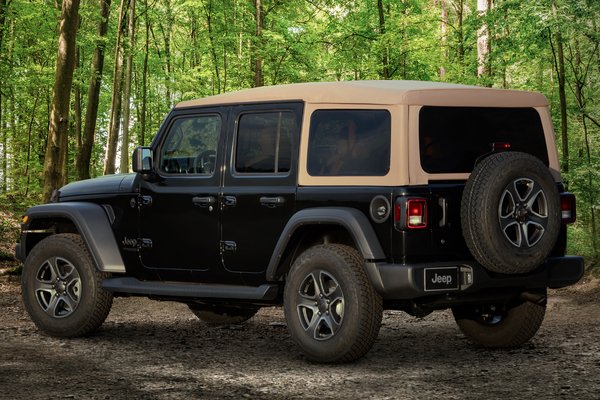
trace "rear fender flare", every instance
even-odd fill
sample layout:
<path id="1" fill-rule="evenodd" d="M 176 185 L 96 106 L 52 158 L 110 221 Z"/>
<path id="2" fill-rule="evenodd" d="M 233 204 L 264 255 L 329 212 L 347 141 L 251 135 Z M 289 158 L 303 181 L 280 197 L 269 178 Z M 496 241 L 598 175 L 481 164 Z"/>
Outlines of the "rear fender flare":
<path id="1" fill-rule="evenodd" d="M 370 261 L 382 260 L 385 259 L 385 254 L 369 220 L 364 213 L 354 208 L 342 207 L 322 207 L 301 210 L 293 215 L 286 225 L 278 241 L 269 263 L 266 273 L 267 281 L 275 281 L 278 276 L 278 270 L 281 260 L 288 245 L 296 230 L 303 226 L 312 225 L 336 225 L 345 228 L 351 236 L 359 252 L 364 259 Z"/>

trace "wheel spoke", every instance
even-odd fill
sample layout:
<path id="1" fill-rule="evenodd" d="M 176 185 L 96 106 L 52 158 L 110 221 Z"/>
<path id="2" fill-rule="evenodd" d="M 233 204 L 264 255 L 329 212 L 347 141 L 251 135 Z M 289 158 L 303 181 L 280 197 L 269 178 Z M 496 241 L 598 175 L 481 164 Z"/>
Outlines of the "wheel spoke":
<path id="1" fill-rule="evenodd" d="M 329 283 L 332 279 L 329 274 L 323 271 L 319 271 L 318 276 L 317 287 L 318 285 L 319 293 L 317 294 L 324 296 L 328 296 L 330 291 L 330 287 Z"/>
<path id="2" fill-rule="evenodd" d="M 522 202 L 526 202 L 533 190 L 535 183 L 533 180 L 525 178 L 516 179 L 513 183 L 514 193 L 516 194 L 518 199 Z"/>
<path id="3" fill-rule="evenodd" d="M 36 279 L 33 287 L 34 291 L 39 292 L 48 292 L 55 293 L 54 287 L 51 283 L 43 281 L 41 281 L 38 279 Z"/>
<path id="4" fill-rule="evenodd" d="M 499 215 L 500 219 L 512 217 L 516 207 L 515 198 L 513 194 L 510 190 L 510 186 L 503 193 L 499 203 Z"/>
<path id="5" fill-rule="evenodd" d="M 59 277 L 60 275 L 57 264 L 57 257 L 51 257 L 44 263 L 40 269 L 40 271 L 45 270 L 47 265 L 48 270 L 50 273 L 50 277 L 49 281 L 53 281 Z"/>
<path id="6" fill-rule="evenodd" d="M 318 330 L 319 332 L 319 327 L 321 320 L 321 316 L 318 315 L 318 313 L 313 313 L 311 319 L 308 323 L 305 329 L 308 333 L 309 331 L 315 339 L 319 339 Z"/>
<path id="7" fill-rule="evenodd" d="M 548 214 L 547 202 L 545 194 L 542 190 L 538 190 L 527 202 L 526 208 L 529 213 L 542 218 L 547 218 Z"/>
<path id="8" fill-rule="evenodd" d="M 314 298 L 308 297 L 303 296 L 301 293 L 299 297 L 298 295 L 297 303 L 298 301 L 297 307 L 299 308 L 303 308 L 311 310 L 313 313 L 317 313 L 318 309 L 317 305 Z"/>
<path id="9" fill-rule="evenodd" d="M 51 298 L 47 305 L 47 306 L 44 311 L 45 311 L 48 316 L 54 317 L 58 316 L 56 311 L 58 306 L 59 300 L 60 298 L 56 292 Z"/>
<path id="10" fill-rule="evenodd" d="M 343 294 L 340 286 L 336 285 L 335 287 L 328 296 L 330 300 L 332 305 L 336 302 L 341 301 L 343 302 Z"/>
<path id="11" fill-rule="evenodd" d="M 58 302 L 60 305 L 61 301 L 65 305 L 64 310 L 66 315 L 72 313 L 78 304 L 78 302 L 71 299 L 69 295 L 61 295 L 59 298 Z"/>
<path id="12" fill-rule="evenodd" d="M 542 237 L 545 231 L 545 227 L 540 224 L 532 221 L 530 221 L 522 225 L 528 247 L 534 246 Z"/>
<path id="13" fill-rule="evenodd" d="M 502 231 L 504 235 L 513 245 L 517 247 L 521 247 L 522 242 L 523 238 L 521 229 L 521 225 L 513 219 L 509 221 L 502 227 Z"/>

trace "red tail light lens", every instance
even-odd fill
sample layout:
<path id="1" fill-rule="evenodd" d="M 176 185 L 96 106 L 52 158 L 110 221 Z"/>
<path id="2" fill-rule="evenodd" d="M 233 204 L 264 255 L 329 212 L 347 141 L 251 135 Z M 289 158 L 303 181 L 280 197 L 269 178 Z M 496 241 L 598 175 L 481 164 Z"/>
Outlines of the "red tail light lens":
<path id="1" fill-rule="evenodd" d="M 493 151 L 499 151 L 510 150 L 511 146 L 511 144 L 507 142 L 494 142 L 492 146 L 493 147 Z"/>
<path id="2" fill-rule="evenodd" d="M 571 193 L 561 193 L 560 196 L 561 218 L 563 224 L 570 224 L 576 222 L 576 197 Z"/>
<path id="3" fill-rule="evenodd" d="M 427 199 L 420 197 L 407 197 L 401 196 L 396 199 L 394 206 L 394 216 L 395 226 L 397 230 L 416 229 L 420 229 L 427 228 L 428 224 L 428 214 Z"/>
<path id="4" fill-rule="evenodd" d="M 407 202 L 407 227 L 412 229 L 427 228 L 427 203 L 425 199 L 409 199 Z"/>

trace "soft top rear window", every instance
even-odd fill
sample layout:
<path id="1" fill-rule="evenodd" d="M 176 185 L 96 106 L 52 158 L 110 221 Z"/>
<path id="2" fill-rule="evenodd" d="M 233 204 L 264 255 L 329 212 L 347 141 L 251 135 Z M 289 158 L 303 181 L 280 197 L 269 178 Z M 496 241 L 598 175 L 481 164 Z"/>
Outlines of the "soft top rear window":
<path id="1" fill-rule="evenodd" d="M 420 158 L 423 170 L 429 173 L 466 173 L 471 172 L 477 159 L 492 150 L 493 143 L 510 143 L 510 151 L 519 151 L 531 154 L 539 158 L 545 165 L 549 164 L 542 122 L 538 112 L 532 108 L 497 108 L 475 107 L 449 107 L 425 106 L 420 109 L 419 122 Z"/>

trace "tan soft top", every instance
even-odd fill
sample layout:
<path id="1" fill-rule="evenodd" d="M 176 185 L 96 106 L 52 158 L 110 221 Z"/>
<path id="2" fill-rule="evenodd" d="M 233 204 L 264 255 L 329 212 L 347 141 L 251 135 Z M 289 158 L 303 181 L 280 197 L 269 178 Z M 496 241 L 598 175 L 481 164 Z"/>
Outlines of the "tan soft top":
<path id="1" fill-rule="evenodd" d="M 299 100 L 309 103 L 326 103 L 387 105 L 401 104 L 410 105 L 459 106 L 519 107 L 544 107 L 548 105 L 548 101 L 542 93 L 499 89 L 495 89 L 464 85 L 435 82 L 409 81 L 356 81 L 303 83 L 261 87 L 227 93 L 195 100 L 181 102 L 174 108 L 227 104 L 295 100 Z"/>

